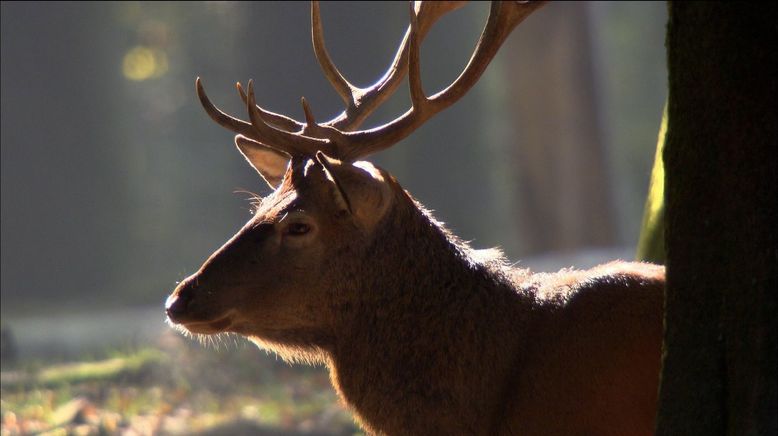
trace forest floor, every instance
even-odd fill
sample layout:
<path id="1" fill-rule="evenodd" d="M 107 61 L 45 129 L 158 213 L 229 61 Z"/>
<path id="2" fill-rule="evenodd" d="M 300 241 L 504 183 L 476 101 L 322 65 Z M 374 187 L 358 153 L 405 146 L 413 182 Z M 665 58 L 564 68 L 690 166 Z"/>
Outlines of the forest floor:
<path id="1" fill-rule="evenodd" d="M 340 406 L 325 369 L 290 365 L 266 354 L 245 341 L 231 338 L 225 343 L 203 346 L 171 331 L 163 334 L 152 346 L 94 354 L 94 358 L 65 362 L 39 360 L 19 363 L 9 362 L 4 355 L 0 384 L 2 419 L 2 436 L 34 434 L 57 435 L 149 435 L 155 434 L 242 435 L 351 435 L 359 432 L 349 413 Z"/>

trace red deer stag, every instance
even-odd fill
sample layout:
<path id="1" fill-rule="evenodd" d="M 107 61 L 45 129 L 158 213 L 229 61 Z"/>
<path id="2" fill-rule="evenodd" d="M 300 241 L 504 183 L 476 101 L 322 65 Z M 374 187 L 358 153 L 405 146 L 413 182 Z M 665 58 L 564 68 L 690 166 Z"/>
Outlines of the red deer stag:
<path id="1" fill-rule="evenodd" d="M 436 20 L 463 2 L 411 2 L 410 26 L 390 68 L 377 84 L 365 89 L 353 86 L 337 71 L 325 48 L 317 2 L 312 3 L 313 48 L 326 76 L 346 103 L 344 113 L 327 122 L 317 123 L 303 98 L 305 123 L 257 107 L 252 83 L 237 89 L 247 106 L 249 122 L 236 119 L 217 109 L 206 96 L 199 78 L 196 84 L 198 97 L 211 119 L 237 134 L 234 141 L 245 158 L 275 190 L 262 200 L 253 218 L 203 264 L 199 271 L 182 281 L 165 303 L 169 322 L 192 334 L 237 333 L 289 360 L 326 364 L 336 391 L 366 431 L 378 434 L 652 435 L 660 362 L 663 267 L 617 261 L 585 271 L 565 270 L 555 273 L 537 273 L 510 267 L 496 250 L 475 250 L 445 229 L 386 171 L 358 159 L 397 143 L 435 114 L 456 102 L 474 85 L 512 29 L 542 4 L 534 2 L 492 2 L 487 24 L 465 70 L 450 86 L 429 98 L 423 93 L 419 70 L 419 45 Z M 396 119 L 375 129 L 357 130 L 362 121 L 397 88 L 407 71 L 412 107 Z"/>

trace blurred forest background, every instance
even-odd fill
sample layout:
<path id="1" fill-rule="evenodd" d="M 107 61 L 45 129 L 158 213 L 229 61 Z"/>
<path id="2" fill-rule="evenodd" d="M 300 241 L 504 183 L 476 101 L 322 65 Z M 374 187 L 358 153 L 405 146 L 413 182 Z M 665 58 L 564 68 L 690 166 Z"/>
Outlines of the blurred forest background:
<path id="1" fill-rule="evenodd" d="M 299 97 L 306 96 L 319 121 L 341 112 L 340 100 L 321 73 L 311 48 L 309 3 L 184 3 L 174 2 L 68 3 L 2 2 L 2 283 L 3 367 L 13 368 L 30 359 L 74 360 L 85 354 L 106 357 L 97 350 L 158 344 L 165 330 L 162 302 L 178 281 L 191 273 L 250 217 L 246 191 L 264 193 L 268 190 L 232 145 L 232 135 L 209 120 L 195 97 L 194 77 L 201 76 L 212 100 L 229 113 L 245 119 L 245 112 L 233 84 L 253 77 L 261 106 L 302 119 Z M 547 5 L 515 30 L 477 86 L 467 96 L 392 149 L 372 157 L 458 234 L 478 248 L 501 246 L 510 259 L 538 269 L 591 265 L 614 257 L 631 258 L 634 253 L 666 91 L 664 38 L 667 6 L 662 2 L 562 2 Z M 405 2 L 327 2 L 321 5 L 327 48 L 344 75 L 356 85 L 370 84 L 384 73 L 409 22 Z M 472 4 L 441 19 L 424 42 L 422 53 L 423 82 L 428 95 L 448 85 L 466 64 L 488 15 L 487 4 Z M 404 87 L 366 123 L 368 128 L 400 115 L 410 104 Z"/>

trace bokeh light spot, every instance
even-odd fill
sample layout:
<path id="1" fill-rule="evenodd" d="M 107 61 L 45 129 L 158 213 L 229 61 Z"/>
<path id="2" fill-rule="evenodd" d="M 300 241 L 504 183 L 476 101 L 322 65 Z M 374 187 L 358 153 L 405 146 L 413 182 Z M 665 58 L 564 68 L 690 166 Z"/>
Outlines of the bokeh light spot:
<path id="1" fill-rule="evenodd" d="M 166 53 L 164 51 L 144 46 L 135 46 L 127 52 L 123 58 L 122 67 L 122 71 L 125 78 L 135 81 L 142 81 L 147 79 L 160 77 L 168 71 L 168 61 Z"/>

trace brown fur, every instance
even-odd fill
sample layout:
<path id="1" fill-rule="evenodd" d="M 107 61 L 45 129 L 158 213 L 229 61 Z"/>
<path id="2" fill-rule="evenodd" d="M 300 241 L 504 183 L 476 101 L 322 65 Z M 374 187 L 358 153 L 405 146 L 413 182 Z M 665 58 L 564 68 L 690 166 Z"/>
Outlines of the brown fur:
<path id="1" fill-rule="evenodd" d="M 497 252 L 476 251 L 450 233 L 408 195 L 385 170 L 373 175 L 348 163 L 294 159 L 280 187 L 261 203 L 254 218 L 173 292 L 167 303 L 170 320 L 194 333 L 237 332 L 290 360 L 326 363 L 335 389 L 368 433 L 385 434 L 650 435 L 653 430 L 660 359 L 663 268 L 651 264 L 614 262 L 587 271 L 565 270 L 547 275 L 509 267 Z M 312 231 L 302 237 L 288 234 L 290 221 L 309 223 Z"/>

